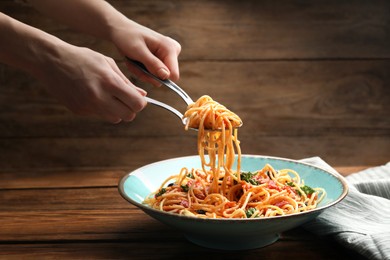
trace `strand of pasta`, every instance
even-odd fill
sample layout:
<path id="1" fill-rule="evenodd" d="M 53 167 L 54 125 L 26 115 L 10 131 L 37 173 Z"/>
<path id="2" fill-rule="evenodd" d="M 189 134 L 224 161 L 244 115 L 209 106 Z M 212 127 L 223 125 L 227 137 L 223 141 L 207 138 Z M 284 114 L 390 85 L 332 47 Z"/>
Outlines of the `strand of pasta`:
<path id="1" fill-rule="evenodd" d="M 186 130 L 190 127 L 198 128 L 198 137 L 197 142 L 202 168 L 189 170 L 184 166 L 178 175 L 167 178 L 161 185 L 160 189 L 145 199 L 145 203 L 161 210 L 191 216 L 217 218 L 245 218 L 266 217 L 296 213 L 314 208 L 324 198 L 326 191 L 320 188 L 315 188 L 313 193 L 306 195 L 305 191 L 301 188 L 304 184 L 297 172 L 290 169 L 275 170 L 269 163 L 255 173 L 260 182 L 258 185 L 251 184 L 241 179 L 241 151 L 237 128 L 241 123 L 241 119 L 225 107 L 214 101 L 208 96 L 203 96 L 193 104 L 189 106 L 184 116 L 187 118 Z M 232 169 L 237 154 L 236 171 Z M 251 209 L 251 214 L 247 215 L 248 209 Z M 167 185 L 170 180 L 174 182 Z"/>

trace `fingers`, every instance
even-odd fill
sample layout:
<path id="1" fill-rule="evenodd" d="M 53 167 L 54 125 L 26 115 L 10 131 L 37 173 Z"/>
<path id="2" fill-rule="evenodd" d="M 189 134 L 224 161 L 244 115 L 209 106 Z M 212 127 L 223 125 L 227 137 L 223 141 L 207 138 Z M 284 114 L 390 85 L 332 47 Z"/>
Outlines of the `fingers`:
<path id="1" fill-rule="evenodd" d="M 118 123 L 122 121 L 127 122 L 133 121 L 135 118 L 137 113 L 141 111 L 146 105 L 146 101 L 137 89 L 128 87 L 134 95 L 129 95 L 129 91 L 123 91 L 117 90 L 112 92 L 111 95 L 107 95 L 104 100 L 100 100 L 103 104 L 95 106 L 95 111 L 93 112 L 105 120 L 114 124 Z"/>
<path id="2" fill-rule="evenodd" d="M 106 59 L 107 61 L 110 66 L 114 71 L 125 83 L 129 84 L 130 82 L 130 80 L 124 75 L 115 62 L 112 58 L 106 57 Z"/>
<path id="3" fill-rule="evenodd" d="M 181 47 L 179 43 L 172 39 L 164 36 L 163 38 L 159 38 L 145 39 L 145 43 L 138 46 L 137 50 L 130 57 L 144 64 L 151 73 L 164 80 L 169 78 L 175 81 L 179 79 L 179 73 L 178 56 L 181 51 Z M 131 64 L 127 63 L 129 70 L 133 72 L 137 77 L 144 81 L 149 82 L 156 86 L 161 85 L 154 80 L 153 80 Z"/>
<path id="4" fill-rule="evenodd" d="M 168 55 L 164 60 L 165 64 L 170 68 L 170 76 L 169 78 L 174 81 L 180 80 L 179 79 L 179 66 L 178 62 L 177 57 L 173 55 Z"/>
<path id="5" fill-rule="evenodd" d="M 121 71 L 113 60 L 108 58 L 107 60 L 114 73 L 110 74 L 105 81 L 105 93 L 101 98 L 102 106 L 98 105 L 99 109 L 95 112 L 107 121 L 115 124 L 123 121 L 128 122 L 132 121 L 136 117 L 136 113 L 140 112 L 146 105 L 146 101 L 144 97 L 146 95 L 146 91 L 133 85 Z"/>
<path id="6" fill-rule="evenodd" d="M 109 64 L 116 74 L 123 80 L 126 85 L 129 85 L 135 88 L 142 96 L 146 96 L 147 92 L 141 88 L 134 86 L 130 81 L 122 72 L 114 61 L 114 60 L 109 58 L 108 60 Z"/>
<path id="7" fill-rule="evenodd" d="M 166 46 L 171 46 L 164 51 L 166 52 L 161 55 L 163 60 L 163 61 L 170 70 L 170 79 L 176 82 L 179 78 L 179 72 L 178 55 L 180 54 L 181 50 L 181 45 L 176 41 L 168 37 L 167 36 L 167 41 L 171 42 L 170 43 L 170 44 Z"/>
<path id="8" fill-rule="evenodd" d="M 126 106 L 132 111 L 136 113 L 140 112 L 146 105 L 146 101 L 143 95 L 139 92 L 139 88 L 133 87 L 135 86 L 130 85 L 131 83 L 128 85 L 124 85 L 117 87 L 112 90 L 112 94 Z"/>
<path id="9" fill-rule="evenodd" d="M 163 80 L 170 78 L 170 72 L 166 65 L 158 58 L 151 53 L 150 50 L 144 46 L 136 52 L 131 58 L 143 63 L 149 72 L 155 75 L 159 78 Z M 136 77 L 143 81 L 148 82 L 157 87 L 161 86 L 161 83 L 160 83 L 144 73 L 138 68 L 131 64 L 127 62 L 126 63 L 129 70 L 134 73 Z"/>
<path id="10" fill-rule="evenodd" d="M 129 71 L 134 74 L 137 78 L 144 82 L 147 82 L 151 84 L 156 87 L 160 87 L 161 85 L 161 83 L 155 80 L 149 76 L 147 75 L 138 68 L 131 64 L 127 62 L 126 61 L 126 65 Z"/>
<path id="11" fill-rule="evenodd" d="M 136 86 L 134 86 L 137 91 L 144 97 L 147 95 L 147 92 L 143 89 Z"/>
<path id="12" fill-rule="evenodd" d="M 123 121 L 125 122 L 129 122 L 134 120 L 137 114 L 124 104 L 121 101 L 114 97 L 112 97 L 112 100 L 105 105 L 100 111 L 97 111 L 100 116 L 101 117 L 106 121 L 115 124 L 117 124 Z"/>
<path id="13" fill-rule="evenodd" d="M 169 78 L 170 76 L 170 72 L 168 68 L 162 61 L 147 50 L 144 50 L 144 59 L 143 57 L 144 64 L 151 73 L 155 75 L 159 78 L 164 80 Z"/>

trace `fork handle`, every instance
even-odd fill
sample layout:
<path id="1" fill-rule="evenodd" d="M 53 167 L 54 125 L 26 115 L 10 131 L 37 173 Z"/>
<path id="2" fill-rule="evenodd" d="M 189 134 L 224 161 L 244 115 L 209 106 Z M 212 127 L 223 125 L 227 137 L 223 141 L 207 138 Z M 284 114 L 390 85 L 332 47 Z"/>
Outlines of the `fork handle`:
<path id="1" fill-rule="evenodd" d="M 183 118 L 183 114 L 174 108 L 164 103 L 154 99 L 147 97 L 145 97 L 146 101 L 149 103 L 154 105 L 165 109 L 176 115 L 178 117 L 179 117 L 183 124 L 185 119 Z"/>
<path id="2" fill-rule="evenodd" d="M 150 72 L 149 72 L 145 66 L 145 65 L 138 61 L 131 59 L 128 57 L 126 57 L 127 61 L 131 64 L 135 66 L 149 76 L 160 83 L 169 88 L 179 95 L 186 103 L 188 105 L 194 103 L 190 96 L 176 84 L 172 81 L 168 79 L 164 80 L 161 79 L 156 76 Z"/>

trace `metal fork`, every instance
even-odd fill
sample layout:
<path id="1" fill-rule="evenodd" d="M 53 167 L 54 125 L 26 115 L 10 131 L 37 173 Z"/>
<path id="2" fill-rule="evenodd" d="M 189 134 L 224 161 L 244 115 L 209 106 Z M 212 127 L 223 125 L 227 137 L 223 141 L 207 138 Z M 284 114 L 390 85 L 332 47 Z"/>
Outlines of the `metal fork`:
<path id="1" fill-rule="evenodd" d="M 139 62 L 126 57 L 127 61 L 142 71 L 150 77 L 167 87 L 174 91 L 176 93 L 185 101 L 187 105 L 194 103 L 192 99 L 185 91 L 172 81 L 168 79 L 164 80 L 161 79 L 156 76 L 147 70 L 147 69 L 143 64 Z M 145 97 L 146 101 L 151 104 L 158 106 L 167 110 L 179 117 L 183 124 L 186 124 L 186 119 L 183 118 L 183 114 L 176 109 L 160 101 L 147 97 Z"/>

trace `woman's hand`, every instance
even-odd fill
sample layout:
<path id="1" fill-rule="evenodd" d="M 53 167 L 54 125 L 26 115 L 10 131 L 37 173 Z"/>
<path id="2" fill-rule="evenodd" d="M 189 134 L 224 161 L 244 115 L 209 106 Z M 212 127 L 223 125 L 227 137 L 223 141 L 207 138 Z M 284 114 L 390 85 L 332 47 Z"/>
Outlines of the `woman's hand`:
<path id="1" fill-rule="evenodd" d="M 180 44 L 171 38 L 160 34 L 148 28 L 138 24 L 130 20 L 125 21 L 127 22 L 121 23 L 114 27 L 111 33 L 110 39 L 116 46 L 123 55 L 143 63 L 150 72 L 162 79 L 170 79 L 176 82 L 179 78 L 179 74 L 178 55 L 180 54 L 181 48 Z M 127 63 L 129 70 L 142 80 L 149 82 L 158 87 L 160 84 L 146 75 L 138 69 Z"/>
<path id="2" fill-rule="evenodd" d="M 132 84 L 119 69 L 113 59 L 91 50 L 87 48 L 81 48 L 65 43 L 57 49 L 56 55 L 42 55 L 40 59 L 40 68 L 38 76 L 41 81 L 44 82 L 51 94 L 76 114 L 98 116 L 111 123 L 118 123 L 122 121 L 132 121 L 138 112 L 145 108 L 146 102 L 144 98 L 146 92 Z"/>
<path id="3" fill-rule="evenodd" d="M 179 79 L 178 56 L 181 50 L 179 43 L 168 37 L 154 31 L 131 20 L 108 3 L 108 2 L 100 0 L 89 1 L 71 0 L 62 1 L 42 0 L 28 0 L 35 8 L 56 20 L 60 21 L 77 30 L 113 42 L 123 56 L 127 56 L 144 64 L 150 72 L 163 79 L 169 78 L 175 81 Z M 133 67 L 129 66 L 130 71 L 143 80 L 148 81 L 158 86 L 158 84 Z"/>
<path id="4" fill-rule="evenodd" d="M 133 120 L 138 112 L 146 106 L 145 91 L 133 85 L 123 74 L 112 59 L 89 49 L 74 46 L 42 31 L 19 22 L 0 13 L 0 34 L 8 36 L 0 39 L 0 47 L 4 51 L 0 53 L 0 61 L 13 65 L 26 71 L 39 79 L 47 86 L 51 94 L 75 113 L 86 115 L 95 115 L 113 123 Z M 112 42 L 123 55 L 143 63 L 149 71 L 162 79 L 170 78 L 175 81 L 179 79 L 178 56 L 182 48 L 175 40 L 160 34 L 129 19 L 118 11 L 105 1 L 100 0 L 90 1 L 70 0 L 64 1 L 37 0 L 30 0 L 34 7 L 40 11 L 78 30 Z M 129 64 L 128 68 L 138 77 L 155 85 L 160 85 Z"/>

